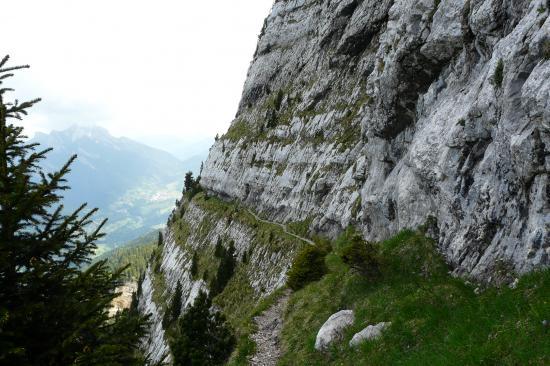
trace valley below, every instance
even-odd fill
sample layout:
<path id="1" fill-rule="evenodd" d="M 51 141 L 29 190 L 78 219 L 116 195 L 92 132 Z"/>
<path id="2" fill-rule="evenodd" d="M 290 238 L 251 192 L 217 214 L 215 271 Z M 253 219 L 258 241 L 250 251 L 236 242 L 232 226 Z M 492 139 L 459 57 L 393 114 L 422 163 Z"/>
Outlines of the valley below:
<path id="1" fill-rule="evenodd" d="M 51 171 L 60 167 L 75 153 L 78 157 L 68 178 L 68 183 L 72 189 L 66 192 L 64 202 L 67 210 L 73 210 L 86 201 L 89 209 L 100 208 L 95 218 L 97 223 L 108 217 L 104 230 L 107 236 L 98 243 L 98 255 L 155 230 L 159 230 L 163 228 L 176 200 L 181 196 L 184 175 L 188 171 L 192 171 L 196 174 L 200 165 L 201 155 L 182 161 L 168 153 L 125 138 L 116 138 L 100 127 L 94 126 L 74 126 L 66 130 L 55 131 L 50 134 L 38 133 L 31 142 L 38 142 L 44 147 L 55 147 L 46 160 L 46 168 Z"/>

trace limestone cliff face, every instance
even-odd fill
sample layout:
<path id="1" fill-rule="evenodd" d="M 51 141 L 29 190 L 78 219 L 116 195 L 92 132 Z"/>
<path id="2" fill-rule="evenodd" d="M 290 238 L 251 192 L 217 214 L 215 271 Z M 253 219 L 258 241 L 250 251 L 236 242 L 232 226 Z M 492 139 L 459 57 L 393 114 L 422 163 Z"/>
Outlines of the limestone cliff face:
<path id="1" fill-rule="evenodd" d="M 225 292 L 219 296 L 230 310 L 226 315 L 232 320 L 242 320 L 241 307 L 251 306 L 258 300 L 284 285 L 286 278 L 286 272 L 297 249 L 304 245 L 290 234 L 284 232 L 280 226 L 263 223 L 258 220 L 247 210 L 236 205 L 200 195 L 190 202 L 184 199 L 173 212 L 164 235 L 163 243 L 153 255 L 142 282 L 138 306 L 141 313 L 150 314 L 152 323 L 148 337 L 143 340 L 143 349 L 153 362 L 158 362 L 165 356 L 165 361 L 171 363 L 171 353 L 163 319 L 179 281 L 182 288 L 182 311 L 193 303 L 200 291 L 209 292 L 208 284 L 216 272 L 215 246 L 219 240 L 225 248 L 232 242 L 235 248 L 235 257 L 237 264 L 234 275 Z M 191 272 L 192 259 L 195 254 L 198 258 L 198 272 L 194 277 Z"/>
<path id="2" fill-rule="evenodd" d="M 274 220 L 285 222 L 312 219 L 311 231 L 333 235 L 351 223 L 361 229 L 367 239 L 383 239 L 405 228 L 413 228 L 428 221 L 437 224 L 440 248 L 457 273 L 488 280 L 494 267 L 503 264 L 519 273 L 550 264 L 550 153 L 550 3 L 545 0 L 434 0 L 278 0 L 266 20 L 245 85 L 238 113 L 228 132 L 213 145 L 202 173 L 201 185 L 216 195 L 239 200 Z"/>
<path id="3" fill-rule="evenodd" d="M 284 284 L 286 272 L 297 249 L 306 244 L 283 227 L 259 219 L 253 211 L 265 218 L 333 236 L 349 225 L 356 225 L 368 240 L 381 240 L 401 230 L 429 223 L 439 242 L 439 246 L 456 273 L 491 282 L 496 267 L 522 273 L 537 267 L 550 265 L 550 39 L 549 0 L 493 0 L 277 0 L 265 23 L 245 85 L 239 111 L 228 132 L 214 143 L 202 172 L 201 184 L 208 194 L 182 200 L 171 216 L 163 245 L 157 250 L 142 284 L 140 311 L 153 314 L 154 323 L 144 348 L 154 361 L 168 354 L 170 332 L 163 329 L 162 320 L 178 281 L 182 284 L 184 305 L 192 303 L 199 290 L 207 290 L 218 263 L 214 256 L 215 243 L 221 240 L 224 246 L 234 243 L 238 264 L 228 287 L 216 300 L 232 323 L 238 324 L 253 304 Z M 198 256 L 198 275 L 190 275 L 192 256 Z"/>

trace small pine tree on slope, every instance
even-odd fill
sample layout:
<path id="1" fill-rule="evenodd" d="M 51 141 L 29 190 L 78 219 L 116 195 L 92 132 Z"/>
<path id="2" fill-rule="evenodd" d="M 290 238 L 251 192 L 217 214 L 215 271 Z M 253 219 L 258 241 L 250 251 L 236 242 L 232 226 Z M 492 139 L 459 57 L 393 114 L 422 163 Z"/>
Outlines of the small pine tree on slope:
<path id="1" fill-rule="evenodd" d="M 182 287 L 180 281 L 178 281 L 176 287 L 171 304 L 171 316 L 174 321 L 178 319 L 180 315 L 181 311 L 182 303 Z"/>
<path id="2" fill-rule="evenodd" d="M 46 174 L 39 165 L 50 149 L 37 151 L 38 144 L 28 144 L 22 133 L 23 129 L 7 122 L 14 119 L 20 119 L 37 100 L 23 103 L 6 103 L 3 98 L 10 89 L 2 88 L 0 92 L 0 365 L 136 365 L 144 363 L 136 351 L 140 339 L 145 333 L 147 320 L 134 311 L 125 311 L 110 319 L 107 314 L 111 302 L 116 295 L 115 288 L 120 285 L 122 269 L 113 273 L 109 272 L 104 261 L 92 265 L 84 271 L 80 270 L 96 249 L 95 242 L 104 235 L 100 232 L 104 222 L 89 231 L 95 209 L 87 211 L 85 205 L 66 215 L 60 202 L 62 192 L 67 189 L 65 178 L 76 156 L 72 157 L 59 171 Z M 26 67 L 5 67 L 8 56 L 0 62 L 0 83 L 12 75 L 11 71 Z"/>
<path id="3" fill-rule="evenodd" d="M 192 306 L 188 308 L 186 312 L 179 321 L 179 334 L 171 344 L 174 366 L 211 366 L 222 365 L 226 362 L 234 347 L 235 343 L 235 339 L 222 314 L 210 310 L 212 303 L 210 297 L 205 293 L 201 291 L 195 300 Z"/>
<path id="4" fill-rule="evenodd" d="M 218 267 L 217 272 L 215 276 L 212 280 L 210 284 L 210 295 L 213 297 L 221 293 L 224 289 L 232 277 L 234 273 L 236 264 L 235 255 L 235 249 L 234 244 L 235 243 L 231 242 L 228 249 L 226 249 L 221 245 L 221 241 L 217 241 L 220 243 L 219 255 L 217 255 L 220 259 L 220 263 Z M 215 250 L 218 250 L 217 246 Z"/>

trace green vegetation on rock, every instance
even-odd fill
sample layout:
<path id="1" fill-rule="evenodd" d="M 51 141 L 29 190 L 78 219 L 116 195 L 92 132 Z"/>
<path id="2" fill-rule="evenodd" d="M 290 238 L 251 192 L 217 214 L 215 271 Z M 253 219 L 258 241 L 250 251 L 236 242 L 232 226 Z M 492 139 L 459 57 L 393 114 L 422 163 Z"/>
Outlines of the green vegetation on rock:
<path id="1" fill-rule="evenodd" d="M 228 365 L 247 365 L 256 348 L 250 336 L 257 330 L 253 318 L 274 304 L 284 291 L 284 287 L 265 297 L 251 286 L 249 272 L 258 270 L 257 264 L 262 262 L 261 257 L 291 248 L 296 251 L 294 263 L 288 274 L 289 287 L 296 290 L 291 296 L 286 310 L 282 335 L 282 365 L 316 365 L 389 364 L 402 363 L 420 365 L 429 362 L 437 364 L 475 364 L 481 359 L 493 364 L 503 360 L 503 364 L 545 364 L 548 344 L 541 322 L 550 309 L 550 304 L 544 294 L 548 293 L 550 277 L 547 272 L 536 273 L 523 278 L 516 289 L 502 288 L 488 288 L 479 295 L 474 294 L 474 286 L 450 275 L 448 267 L 437 249 L 434 241 L 425 237 L 422 231 L 405 231 L 387 241 L 368 244 L 350 227 L 334 242 L 315 237 L 316 246 L 302 244 L 277 225 L 263 222 L 237 203 L 226 201 L 200 193 L 178 208 L 185 211 L 201 209 L 201 221 L 190 226 L 177 212 L 171 227 L 176 232 L 185 226 L 185 237 L 205 244 L 185 249 L 197 256 L 197 273 L 210 283 L 217 276 L 225 253 L 233 252 L 231 239 L 227 237 L 211 237 L 215 224 L 239 224 L 254 237 L 253 246 L 242 253 L 242 261 L 236 254 L 230 255 L 234 266 L 226 283 L 216 291 L 212 302 L 227 319 L 236 337 L 235 349 L 228 361 Z M 342 341 L 334 344 L 323 354 L 313 348 L 318 330 L 331 314 L 344 309 L 353 309 L 356 315 L 355 323 L 346 332 Z M 373 323 L 392 322 L 380 340 L 365 342 L 351 349 L 348 344 L 353 334 Z M 292 232 L 306 237 L 311 219 L 286 225 Z M 169 341 L 178 335 L 174 326 L 167 332 Z M 163 283 L 154 293 L 165 294 Z"/>
<path id="2" fill-rule="evenodd" d="M 361 234 L 349 232 L 347 233 L 349 244 L 342 249 L 341 256 L 342 261 L 352 269 L 366 278 L 373 280 L 377 278 L 380 274 L 379 263 L 377 248 L 371 243 L 364 241 Z"/>
<path id="3" fill-rule="evenodd" d="M 174 366 L 191 366 L 195 365 L 210 366 L 215 366 L 224 364 L 232 352 L 235 343 L 235 339 L 226 322 L 225 318 L 220 312 L 211 310 L 212 303 L 210 297 L 203 292 L 200 292 L 193 305 L 188 308 L 186 312 L 180 320 L 178 326 L 179 331 L 171 345 L 173 356 Z"/>
<path id="4" fill-rule="evenodd" d="M 313 220 L 312 216 L 307 218 L 303 220 L 299 221 L 291 222 L 287 224 L 287 228 L 293 233 L 300 236 L 305 237 L 309 236 L 308 235 L 309 228 Z"/>
<path id="5" fill-rule="evenodd" d="M 252 131 L 252 127 L 246 121 L 242 119 L 238 119 L 233 122 L 226 133 L 222 137 L 222 139 L 227 139 L 227 140 L 236 142 L 241 139 L 251 135 Z"/>
<path id="6" fill-rule="evenodd" d="M 162 324 L 165 329 L 178 319 L 181 313 L 182 303 L 182 290 L 181 283 L 182 282 L 178 281 L 173 295 L 172 296 L 169 307 L 165 311 Z"/>
<path id="7" fill-rule="evenodd" d="M 299 290 L 309 283 L 320 279 L 327 272 L 327 268 L 325 264 L 325 257 L 327 253 L 323 248 L 311 245 L 303 248 L 296 256 L 288 273 L 287 283 L 288 287 L 294 290 Z"/>
<path id="8" fill-rule="evenodd" d="M 349 229 L 334 244 L 334 251 L 327 255 L 326 262 L 329 272 L 320 281 L 311 283 L 292 295 L 286 313 L 281 346 L 285 350 L 280 365 L 391 365 L 395 364 L 422 365 L 430 364 L 443 365 L 486 364 L 512 365 L 523 364 L 543 365 L 550 363 L 550 339 L 541 322 L 548 317 L 550 310 L 550 270 L 536 272 L 523 277 L 516 288 L 487 288 L 477 296 L 474 291 L 475 286 L 451 275 L 433 240 L 426 238 L 421 232 L 405 231 L 391 239 L 378 244 L 380 264 L 380 276 L 374 282 L 352 270 L 340 259 L 345 249 L 350 246 L 355 234 Z M 342 309 L 353 309 L 356 315 L 355 324 L 347 330 L 342 341 L 333 345 L 326 354 L 313 349 L 317 332 L 330 315 Z M 350 348 L 348 342 L 354 334 L 369 325 L 381 322 L 392 322 L 392 326 L 384 332 L 380 340 L 366 342 L 355 348 Z"/>
<path id="9" fill-rule="evenodd" d="M 202 191 L 202 189 L 199 183 L 200 183 L 200 175 L 196 178 L 193 177 L 193 172 L 190 171 L 185 174 L 184 185 L 184 196 L 189 200 L 190 200 L 197 194 Z"/>
<path id="10" fill-rule="evenodd" d="M 371 102 L 372 98 L 363 92 L 360 97 L 351 105 L 344 103 L 337 105 L 337 110 L 346 111 L 342 118 L 341 118 L 337 127 L 339 131 L 334 140 L 339 147 L 339 151 L 342 152 L 347 148 L 354 145 L 360 140 L 361 132 L 360 124 L 358 119 L 362 107 L 367 103 Z"/>
<path id="11" fill-rule="evenodd" d="M 291 256 L 293 252 L 299 250 L 307 244 L 284 232 L 281 226 L 258 221 L 249 210 L 234 202 L 227 202 L 213 196 L 209 198 L 204 191 L 194 196 L 190 201 L 183 199 L 170 220 L 169 229 L 174 233 L 175 243 L 196 259 L 197 277 L 201 278 L 207 283 L 213 284 L 219 282 L 213 294 L 212 302 L 226 318 L 234 332 L 237 341 L 235 350 L 229 361 L 229 365 L 248 365 L 247 359 L 254 351 L 254 344 L 249 337 L 255 330 L 253 318 L 277 299 L 281 291 L 267 295 L 267 289 L 251 287 L 251 277 L 257 269 L 256 262 L 268 260 L 274 256 L 283 255 Z M 223 235 L 213 237 L 212 233 L 221 222 L 225 225 L 235 225 L 252 239 L 249 248 L 238 255 L 235 248 L 240 243 L 233 243 L 232 239 Z M 166 304 L 170 303 L 162 273 L 153 271 L 153 298 L 163 313 L 170 310 Z M 177 337 L 178 331 L 175 322 L 168 326 L 166 334 L 169 343 Z M 150 268 L 155 268 L 159 264 L 161 247 L 153 255 Z M 286 270 L 283 263 L 275 262 L 271 270 L 280 273 Z M 298 228 L 308 224 L 301 223 L 294 227 L 299 231 L 303 230 Z M 192 220 L 200 216 L 198 223 Z M 270 269 L 263 266 L 263 272 Z M 187 215 L 193 215 L 190 221 Z"/>
<path id="12" fill-rule="evenodd" d="M 220 260 L 217 270 L 216 275 L 213 277 L 209 287 L 211 296 L 215 296 L 223 291 L 229 281 L 233 275 L 235 270 L 236 263 L 235 254 L 235 248 L 233 242 L 231 242 L 228 249 L 226 249 L 220 245 L 219 249 L 215 254 Z"/>
<path id="13" fill-rule="evenodd" d="M 493 81 L 496 88 L 501 88 L 504 76 L 504 64 L 502 59 L 499 59 L 493 75 Z"/>

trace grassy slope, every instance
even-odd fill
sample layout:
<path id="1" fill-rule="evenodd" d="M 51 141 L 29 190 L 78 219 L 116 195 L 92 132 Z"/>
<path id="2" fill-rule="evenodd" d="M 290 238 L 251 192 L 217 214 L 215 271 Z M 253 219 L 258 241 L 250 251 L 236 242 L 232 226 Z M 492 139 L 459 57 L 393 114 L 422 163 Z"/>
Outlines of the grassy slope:
<path id="1" fill-rule="evenodd" d="M 191 201 L 197 205 L 207 213 L 196 229 L 191 228 L 182 216 L 189 204 L 186 197 L 183 203 L 183 207 L 179 208 L 169 226 L 174 233 L 177 244 L 192 254 L 193 250 L 186 242 L 192 234 L 201 245 L 197 250 L 198 260 L 198 273 L 195 279 L 204 278 L 207 271 L 206 281 L 209 282 L 215 274 L 219 264 L 219 259 L 214 257 L 214 248 L 215 240 L 209 240 L 208 236 L 214 228 L 215 224 L 222 220 L 229 220 L 237 222 L 253 230 L 254 239 L 250 252 L 269 257 L 273 253 L 295 249 L 299 249 L 306 244 L 285 233 L 282 228 L 276 225 L 258 222 L 246 209 L 232 202 L 226 202 L 214 197 L 206 198 L 203 193 L 199 193 Z M 247 271 L 259 269 L 251 267 L 252 262 L 242 263 L 242 257 L 238 257 L 234 275 L 228 283 L 223 292 L 214 298 L 214 304 L 221 309 L 235 332 L 237 339 L 237 346 L 230 361 L 230 365 L 248 365 L 247 357 L 253 354 L 255 346 L 248 336 L 256 329 L 252 319 L 270 306 L 277 298 L 282 291 L 278 291 L 264 298 L 262 294 L 255 293 L 249 283 Z M 170 302 L 169 298 L 165 294 L 165 285 L 161 273 L 153 271 L 154 295 L 156 303 L 164 310 Z M 155 269 L 160 260 L 161 248 L 158 248 L 153 256 L 152 268 Z M 172 323 L 167 331 L 167 335 L 169 342 L 174 335 L 176 325 Z M 227 246 L 230 238 L 222 237 L 223 246 Z"/>
<path id="2" fill-rule="evenodd" d="M 292 294 L 285 316 L 282 344 L 283 354 L 280 365 L 391 365 L 396 364 L 413 365 L 516 364 L 548 364 L 550 360 L 550 332 L 545 334 L 541 325 L 543 319 L 550 317 L 550 271 L 535 273 L 522 278 L 517 289 L 488 289 L 480 295 L 474 295 L 474 285 L 467 285 L 463 280 L 451 277 L 442 256 L 437 253 L 435 243 L 418 232 L 406 231 L 380 244 L 382 276 L 374 282 L 370 282 L 349 270 L 339 257 L 339 253 L 348 243 L 348 232 L 332 243 L 334 250 L 325 258 L 330 272 L 321 279 Z M 264 248 L 276 251 L 303 244 L 285 234 L 278 226 L 259 223 L 244 209 L 233 203 L 225 202 L 199 194 L 192 200 L 208 213 L 195 233 L 203 243 L 199 251 L 199 269 L 197 277 L 208 271 L 210 280 L 219 262 L 213 255 L 213 245 L 205 238 L 218 220 L 236 220 L 255 230 L 254 251 Z M 249 286 L 246 273 L 251 263 L 242 263 L 239 258 L 235 274 L 223 292 L 214 299 L 215 304 L 221 309 L 236 332 L 238 343 L 229 365 L 248 365 L 248 359 L 254 352 L 255 346 L 248 336 L 256 330 L 252 318 L 272 305 L 284 290 L 282 289 L 262 300 Z M 316 352 L 313 347 L 318 330 L 330 315 L 341 309 L 355 309 L 356 322 L 347 332 L 344 340 L 325 353 Z M 353 334 L 367 325 L 390 320 L 393 324 L 379 341 L 366 343 L 354 350 L 346 346 Z M 171 224 L 180 245 L 185 247 L 191 228 L 178 216 Z M 154 290 L 157 295 L 164 293 L 163 280 L 155 274 L 159 286 Z M 288 226 L 302 233 L 302 222 Z M 163 306 L 169 300 L 159 297 L 157 302 Z M 168 329 L 169 339 L 174 329 Z M 222 238 L 225 245 L 228 238 Z"/>
<path id="3" fill-rule="evenodd" d="M 337 255 L 347 243 L 347 234 L 342 235 L 334 244 L 334 251 L 325 258 L 331 272 L 320 281 L 309 285 L 293 294 L 286 312 L 282 343 L 284 353 L 280 365 L 388 365 L 401 364 L 405 365 L 524 364 L 550 364 L 550 332 L 544 333 L 541 321 L 550 317 L 550 271 L 534 273 L 522 278 L 517 289 L 489 289 L 475 296 L 473 286 L 451 277 L 441 256 L 437 254 L 434 242 L 415 232 L 406 231 L 380 244 L 383 276 L 372 283 L 350 271 Z M 343 309 L 354 309 L 356 314 L 355 324 L 347 332 L 343 341 L 335 345 L 325 354 L 314 350 L 315 337 L 322 324 L 332 313 Z M 368 325 L 390 320 L 393 324 L 379 341 L 365 343 L 354 349 L 347 347 L 352 335 Z"/>

